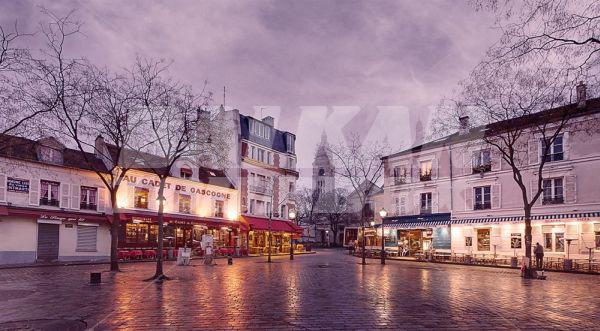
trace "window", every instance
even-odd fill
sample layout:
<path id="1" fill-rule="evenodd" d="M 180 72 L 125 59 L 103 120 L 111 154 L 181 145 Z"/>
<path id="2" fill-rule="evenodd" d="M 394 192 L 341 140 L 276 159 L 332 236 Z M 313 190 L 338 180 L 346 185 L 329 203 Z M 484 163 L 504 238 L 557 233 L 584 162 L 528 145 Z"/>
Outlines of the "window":
<path id="1" fill-rule="evenodd" d="M 256 153 L 256 148 L 255 146 L 251 146 L 251 152 L 250 156 L 252 159 L 256 159 L 257 158 Z"/>
<path id="2" fill-rule="evenodd" d="M 552 251 L 552 233 L 544 233 L 544 247 L 547 251 L 548 250 Z"/>
<path id="3" fill-rule="evenodd" d="M 295 138 L 292 134 L 288 133 L 286 133 L 286 142 L 287 152 L 294 153 L 295 151 Z"/>
<path id="4" fill-rule="evenodd" d="M 59 207 L 59 194 L 60 182 L 47 181 L 43 180 L 41 182 L 40 205 L 52 206 Z"/>
<path id="5" fill-rule="evenodd" d="M 473 173 L 481 173 L 491 171 L 491 162 L 490 151 L 488 150 L 482 150 L 478 151 L 474 151 L 473 154 L 472 163 Z"/>
<path id="6" fill-rule="evenodd" d="M 563 135 L 558 135 L 549 147 L 548 152 L 544 156 L 546 162 L 550 162 L 563 160 Z M 543 139 L 541 140 L 542 146 L 542 153 L 546 152 L 546 143 Z"/>
<path id="7" fill-rule="evenodd" d="M 482 187 L 475 187 L 474 190 L 474 208 L 475 210 L 479 210 L 490 209 L 491 207 L 491 187 L 489 186 L 486 186 Z"/>
<path id="8" fill-rule="evenodd" d="M 81 252 L 97 252 L 97 226 L 89 226 L 77 225 L 77 242 L 76 251 Z"/>
<path id="9" fill-rule="evenodd" d="M 477 229 L 477 250 L 480 251 L 490 251 L 490 229 Z"/>
<path id="10" fill-rule="evenodd" d="M 80 209 L 91 210 L 97 210 L 97 188 L 87 187 L 83 186 L 81 187 L 80 202 Z"/>
<path id="11" fill-rule="evenodd" d="M 249 210 L 248 210 L 250 214 L 254 214 L 255 212 L 255 201 L 254 199 L 250 199 L 249 208 Z"/>
<path id="12" fill-rule="evenodd" d="M 45 146 L 43 146 L 40 150 L 40 154 L 39 154 L 42 162 L 49 163 L 58 164 L 62 164 L 63 160 L 62 152 L 56 149 Z"/>
<path id="13" fill-rule="evenodd" d="M 421 214 L 430 214 L 432 210 L 431 208 L 432 204 L 432 193 L 428 192 L 429 193 L 421 193 L 421 199 L 420 210 Z"/>
<path id="14" fill-rule="evenodd" d="M 285 211 L 286 211 L 286 206 L 284 205 L 281 206 L 281 210 L 280 217 L 283 218 L 287 218 L 288 216 Z"/>
<path id="15" fill-rule="evenodd" d="M 192 169 L 183 167 L 185 168 L 183 168 L 180 169 L 180 177 L 184 179 L 190 179 L 192 177 L 193 173 Z"/>
<path id="16" fill-rule="evenodd" d="M 144 223 L 126 223 L 125 230 L 126 235 L 125 239 L 126 243 L 136 243 L 145 244 L 149 242 L 148 224 Z M 157 235 L 157 226 L 155 225 L 155 230 L 153 240 L 156 241 Z M 133 220 L 135 222 L 138 220 Z M 152 232 L 152 226 L 151 229 Z"/>
<path id="17" fill-rule="evenodd" d="M 596 249 L 600 249 L 600 231 L 596 231 L 595 234 L 595 247 Z"/>
<path id="18" fill-rule="evenodd" d="M 191 196 L 189 195 L 183 194 L 179 194 L 178 205 L 179 212 L 188 214 L 191 213 Z"/>
<path id="19" fill-rule="evenodd" d="M 555 251 L 558 252 L 563 252 L 565 251 L 564 234 L 565 233 L 556 233 L 554 234 L 555 238 Z"/>
<path id="20" fill-rule="evenodd" d="M 424 161 L 426 162 L 421 162 L 419 171 L 420 181 L 429 181 L 433 178 L 431 177 L 432 169 L 432 162 L 430 161 Z"/>
<path id="21" fill-rule="evenodd" d="M 521 233 L 511 233 L 511 248 L 514 249 L 518 249 L 522 248 L 522 238 Z"/>
<path id="22" fill-rule="evenodd" d="M 215 203 L 215 212 L 214 216 L 216 217 L 223 218 L 224 216 L 224 201 L 218 200 L 216 200 Z"/>
<path id="23" fill-rule="evenodd" d="M 543 193 L 542 204 L 546 205 L 555 204 L 560 204 L 564 202 L 563 193 L 563 178 L 554 178 L 552 179 L 544 179 L 542 183 Z"/>
<path id="24" fill-rule="evenodd" d="M 135 188 L 134 197 L 134 206 L 135 208 L 148 209 L 149 190 L 145 188 L 141 188 L 137 187 Z"/>
<path id="25" fill-rule="evenodd" d="M 291 182 L 289 184 L 289 192 L 292 193 L 294 192 L 295 186 L 294 188 L 294 184 L 295 183 Z"/>
<path id="26" fill-rule="evenodd" d="M 407 175 L 406 167 L 402 166 L 398 166 L 400 167 L 394 167 L 393 171 L 395 184 L 397 185 L 406 183 Z"/>
<path id="27" fill-rule="evenodd" d="M 270 139 L 270 126 L 266 125 L 260 121 L 251 119 L 250 122 L 250 132 L 254 135 L 260 137 L 264 139 Z"/>
<path id="28" fill-rule="evenodd" d="M 465 237 L 465 246 L 468 247 L 472 247 L 473 243 L 472 237 L 468 236 L 469 237 Z"/>
<path id="29" fill-rule="evenodd" d="M 266 215 L 271 215 L 272 213 L 271 204 L 270 202 L 266 202 Z"/>

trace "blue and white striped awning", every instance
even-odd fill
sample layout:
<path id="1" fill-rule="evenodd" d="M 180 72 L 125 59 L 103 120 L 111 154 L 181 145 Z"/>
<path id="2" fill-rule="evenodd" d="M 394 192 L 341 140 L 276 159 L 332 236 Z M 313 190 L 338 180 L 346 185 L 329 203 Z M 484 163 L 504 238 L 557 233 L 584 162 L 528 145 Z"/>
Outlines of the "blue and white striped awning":
<path id="1" fill-rule="evenodd" d="M 423 222 L 405 223 L 384 224 L 384 228 L 387 229 L 389 228 L 394 229 L 423 229 L 435 227 L 440 226 L 446 226 L 450 224 L 450 223 L 449 219 L 448 221 L 427 221 Z"/>
<path id="2" fill-rule="evenodd" d="M 508 216 L 506 217 L 489 217 L 477 218 L 455 219 L 451 220 L 451 224 L 465 224 L 488 223 L 513 222 L 524 222 L 524 216 Z M 568 213 L 562 214 L 540 215 L 532 215 L 531 218 L 533 220 L 557 220 L 574 219 L 585 218 L 600 217 L 600 212 L 589 212 L 585 213 Z"/>
<path id="3" fill-rule="evenodd" d="M 446 226 L 450 224 L 451 220 L 450 213 L 436 213 L 432 214 L 413 215 L 401 216 L 394 216 L 386 218 L 383 225 L 385 229 L 424 229 L 431 228 L 439 226 Z M 376 225 L 377 228 L 381 226 L 381 224 Z"/>

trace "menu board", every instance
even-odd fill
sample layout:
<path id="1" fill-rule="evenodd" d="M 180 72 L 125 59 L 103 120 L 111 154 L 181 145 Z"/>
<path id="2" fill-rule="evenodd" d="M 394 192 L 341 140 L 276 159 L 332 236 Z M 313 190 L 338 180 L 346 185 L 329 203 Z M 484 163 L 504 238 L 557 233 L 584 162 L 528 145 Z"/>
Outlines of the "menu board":
<path id="1" fill-rule="evenodd" d="M 7 191 L 11 192 L 22 193 L 29 193 L 29 180 L 26 180 L 8 177 L 7 180 Z"/>

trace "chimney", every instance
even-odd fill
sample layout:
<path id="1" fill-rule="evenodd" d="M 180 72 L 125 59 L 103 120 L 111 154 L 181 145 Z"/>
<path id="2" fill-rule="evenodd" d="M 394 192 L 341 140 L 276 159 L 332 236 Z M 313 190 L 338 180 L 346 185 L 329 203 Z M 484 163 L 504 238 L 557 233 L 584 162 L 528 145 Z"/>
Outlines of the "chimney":
<path id="1" fill-rule="evenodd" d="M 459 117 L 460 128 L 459 129 L 459 135 L 463 135 L 469 133 L 470 129 L 469 124 L 469 116 L 461 116 L 463 117 Z"/>
<path id="2" fill-rule="evenodd" d="M 577 107 L 579 108 L 583 108 L 586 106 L 587 94 L 587 89 L 586 84 L 583 83 L 583 81 L 580 81 L 578 85 L 576 86 L 577 100 Z"/>
<path id="3" fill-rule="evenodd" d="M 104 151 L 105 147 L 105 142 L 102 136 L 100 135 L 98 135 L 95 140 L 94 153 L 96 157 L 101 158 L 102 158 L 103 154 L 104 153 L 99 151 Z"/>
<path id="4" fill-rule="evenodd" d="M 274 118 L 270 116 L 269 116 L 262 118 L 262 122 L 272 127 L 274 127 Z"/>

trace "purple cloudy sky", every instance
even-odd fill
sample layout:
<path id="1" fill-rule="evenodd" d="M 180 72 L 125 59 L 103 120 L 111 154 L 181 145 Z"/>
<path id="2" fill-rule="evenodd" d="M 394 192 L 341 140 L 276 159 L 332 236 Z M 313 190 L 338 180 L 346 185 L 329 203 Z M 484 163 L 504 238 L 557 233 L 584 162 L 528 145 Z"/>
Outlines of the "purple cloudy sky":
<path id="1" fill-rule="evenodd" d="M 18 21 L 22 30 L 33 30 L 43 17 L 38 6 L 43 6 L 60 15 L 77 8 L 76 17 L 84 23 L 83 35 L 70 45 L 71 52 L 116 69 L 130 65 L 137 54 L 173 60 L 172 74 L 183 81 L 199 87 L 207 80 L 217 102 L 221 104 L 223 85 L 227 86 L 226 106 L 238 108 L 245 114 L 270 114 L 275 116 L 278 127 L 297 133 L 299 167 L 309 167 L 322 130 L 326 130 L 331 141 L 339 141 L 349 132 L 358 131 L 372 139 L 387 139 L 393 151 L 412 143 L 415 124 L 419 119 L 426 125 L 430 111 L 478 61 L 497 36 L 488 14 L 475 12 L 466 1 L 285 1 L 37 1 L 1 0 L 0 5 L 0 25 Z"/>

